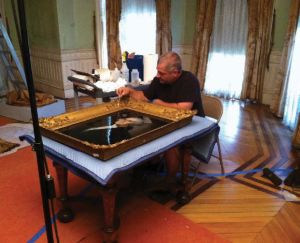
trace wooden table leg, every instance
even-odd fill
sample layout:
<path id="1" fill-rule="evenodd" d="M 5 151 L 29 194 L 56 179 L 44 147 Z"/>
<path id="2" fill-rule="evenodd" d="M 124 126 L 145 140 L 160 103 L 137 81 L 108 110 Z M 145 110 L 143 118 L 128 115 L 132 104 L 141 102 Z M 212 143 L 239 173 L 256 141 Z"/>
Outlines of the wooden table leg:
<path id="1" fill-rule="evenodd" d="M 61 203 L 61 208 L 58 213 L 58 218 L 60 222 L 66 223 L 71 222 L 74 218 L 74 214 L 70 207 L 69 208 L 68 201 L 69 201 L 67 188 L 68 186 L 68 169 L 59 164 L 54 161 L 53 160 L 53 164 L 56 170 L 57 177 L 58 181 L 59 191 L 59 196 L 58 198 Z"/>
<path id="2" fill-rule="evenodd" d="M 103 228 L 104 236 L 104 242 L 108 243 L 111 242 L 116 242 L 117 236 L 117 231 L 120 225 L 120 220 L 116 208 L 116 197 L 118 190 L 115 177 L 110 183 L 102 188 L 102 200 L 103 206 L 104 224 Z M 61 203 L 62 208 L 58 211 L 58 218 L 61 222 L 66 223 L 71 221 L 75 218 L 73 212 L 68 204 L 69 201 L 67 188 L 68 180 L 68 172 L 67 168 L 63 167 L 59 163 L 53 162 L 57 174 L 59 189 L 59 199 Z"/>
<path id="3" fill-rule="evenodd" d="M 118 190 L 118 189 L 115 183 L 111 183 L 111 184 L 104 187 L 102 191 L 103 210 L 104 214 L 104 224 L 103 228 L 104 236 L 104 242 L 117 242 L 117 231 L 120 225 L 120 221 L 116 208 L 116 197 Z"/>

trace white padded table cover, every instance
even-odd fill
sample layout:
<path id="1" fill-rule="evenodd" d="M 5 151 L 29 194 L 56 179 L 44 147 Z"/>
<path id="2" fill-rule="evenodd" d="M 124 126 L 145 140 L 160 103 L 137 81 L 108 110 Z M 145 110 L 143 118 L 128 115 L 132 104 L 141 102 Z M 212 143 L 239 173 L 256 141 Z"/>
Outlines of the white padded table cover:
<path id="1" fill-rule="evenodd" d="M 103 161 L 60 143 L 45 137 L 43 139 L 44 148 L 46 155 L 53 159 L 54 157 L 56 162 L 61 162 L 69 168 L 77 169 L 84 172 L 102 185 L 106 185 L 111 177 L 118 172 L 127 170 L 148 159 L 165 151 L 170 148 L 189 140 L 196 138 L 213 131 L 218 132 L 218 124 L 206 118 L 194 116 L 191 123 L 168 134 L 147 143 L 139 146 L 121 154 L 109 160 Z M 32 144 L 34 141 L 34 134 L 29 134 L 20 137 L 20 139 L 24 139 Z"/>

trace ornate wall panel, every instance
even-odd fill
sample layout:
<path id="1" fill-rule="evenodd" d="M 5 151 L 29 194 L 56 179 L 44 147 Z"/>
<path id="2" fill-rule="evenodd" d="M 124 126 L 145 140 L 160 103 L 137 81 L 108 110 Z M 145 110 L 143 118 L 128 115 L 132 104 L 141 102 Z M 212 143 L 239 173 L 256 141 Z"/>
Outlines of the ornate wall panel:
<path id="1" fill-rule="evenodd" d="M 32 48 L 31 53 L 32 71 L 36 89 L 62 98 L 68 98 L 73 97 L 72 83 L 66 79 L 72 73 L 71 69 L 74 69 L 86 72 L 91 72 L 93 68 L 97 68 L 96 57 L 95 50 L 83 50 L 79 49 L 73 50 L 68 50 L 60 52 L 56 50 L 52 50 L 39 48 Z"/>

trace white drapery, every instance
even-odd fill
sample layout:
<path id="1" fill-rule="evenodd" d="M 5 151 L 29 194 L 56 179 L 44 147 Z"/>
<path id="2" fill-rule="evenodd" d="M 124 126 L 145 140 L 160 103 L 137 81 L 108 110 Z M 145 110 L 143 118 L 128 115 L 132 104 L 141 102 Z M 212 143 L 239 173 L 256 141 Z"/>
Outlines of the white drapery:
<path id="1" fill-rule="evenodd" d="M 205 86 L 204 89 L 206 93 L 228 98 L 240 98 L 244 73 L 245 60 L 246 56 L 246 45 L 248 24 L 247 19 L 247 1 L 243 0 L 217 0 L 212 39 L 208 61 Z"/>
<path id="2" fill-rule="evenodd" d="M 300 68 L 299 70 L 300 62 L 300 19 L 298 19 L 298 25 L 296 34 L 294 47 L 293 49 L 289 67 L 290 67 L 287 73 L 288 83 L 287 93 L 286 98 L 284 111 L 283 122 L 286 125 L 292 130 L 296 130 L 295 129 L 297 125 L 297 121 L 298 115 L 300 111 Z"/>
<path id="3" fill-rule="evenodd" d="M 101 33 L 100 36 L 98 43 L 100 47 L 100 50 L 98 54 L 101 61 L 101 62 L 99 61 L 100 66 L 103 68 L 107 68 L 108 66 L 107 47 L 107 40 L 106 21 L 106 0 L 100 0 L 100 22 L 99 26 L 100 32 Z"/>
<path id="4" fill-rule="evenodd" d="M 121 18 L 119 26 L 120 34 L 120 43 L 122 52 L 127 51 L 130 53 L 134 52 L 137 54 L 144 54 L 155 53 L 156 43 L 156 13 L 155 0 L 122 0 L 122 7 Z"/>

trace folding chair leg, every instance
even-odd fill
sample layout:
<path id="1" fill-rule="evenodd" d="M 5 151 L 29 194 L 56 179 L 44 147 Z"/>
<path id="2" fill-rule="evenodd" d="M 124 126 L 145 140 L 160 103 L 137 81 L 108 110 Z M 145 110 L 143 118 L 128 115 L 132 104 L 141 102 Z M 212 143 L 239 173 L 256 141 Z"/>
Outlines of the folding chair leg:
<path id="1" fill-rule="evenodd" d="M 223 162 L 221 150 L 220 141 L 219 143 L 219 138 L 217 138 L 217 142 L 219 157 L 220 164 L 221 166 L 221 171 L 223 175 L 225 172 Z"/>

